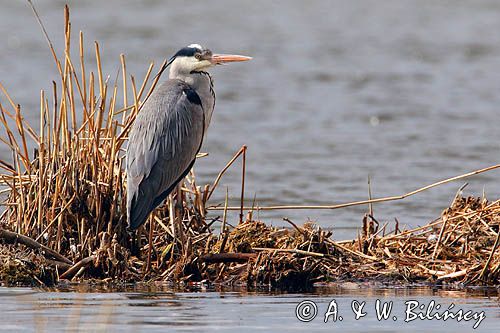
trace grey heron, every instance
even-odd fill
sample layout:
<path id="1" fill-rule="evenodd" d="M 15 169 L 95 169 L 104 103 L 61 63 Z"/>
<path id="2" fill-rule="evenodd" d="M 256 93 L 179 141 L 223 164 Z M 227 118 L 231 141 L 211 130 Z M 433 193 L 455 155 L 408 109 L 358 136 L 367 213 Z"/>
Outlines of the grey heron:
<path id="1" fill-rule="evenodd" d="M 212 78 L 206 70 L 216 65 L 231 62 L 248 61 L 251 57 L 223 54 L 214 54 L 208 49 L 196 44 L 192 44 L 178 51 L 161 71 L 170 65 L 169 79 L 158 86 L 144 103 L 133 124 L 130 132 L 126 160 L 127 184 L 127 221 L 130 229 L 135 230 L 146 221 L 150 213 L 164 201 L 191 169 L 202 144 L 205 134 L 210 123 L 215 104 L 215 95 Z"/>

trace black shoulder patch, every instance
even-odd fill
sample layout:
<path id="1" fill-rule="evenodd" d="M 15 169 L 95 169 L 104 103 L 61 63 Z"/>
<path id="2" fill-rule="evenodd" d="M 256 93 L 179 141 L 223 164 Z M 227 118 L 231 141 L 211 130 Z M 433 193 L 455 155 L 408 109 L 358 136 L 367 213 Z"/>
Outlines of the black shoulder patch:
<path id="1" fill-rule="evenodd" d="M 199 96 L 195 90 L 191 88 L 186 88 L 185 90 L 184 88 L 184 93 L 185 93 L 189 102 L 202 106 L 202 104 L 201 100 Z"/>

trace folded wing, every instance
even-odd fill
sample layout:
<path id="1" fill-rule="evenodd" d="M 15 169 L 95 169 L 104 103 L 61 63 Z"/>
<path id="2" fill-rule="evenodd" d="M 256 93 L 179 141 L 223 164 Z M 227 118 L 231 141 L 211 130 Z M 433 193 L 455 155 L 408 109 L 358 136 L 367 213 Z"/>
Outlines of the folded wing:
<path id="1" fill-rule="evenodd" d="M 139 113 L 131 129 L 127 154 L 127 202 L 128 224 L 131 229 L 136 229 L 145 222 L 149 215 L 168 195 L 186 175 L 194 164 L 195 158 L 201 146 L 204 134 L 204 114 L 201 101 L 197 93 L 187 84 L 179 80 L 168 80 L 156 88 Z"/>

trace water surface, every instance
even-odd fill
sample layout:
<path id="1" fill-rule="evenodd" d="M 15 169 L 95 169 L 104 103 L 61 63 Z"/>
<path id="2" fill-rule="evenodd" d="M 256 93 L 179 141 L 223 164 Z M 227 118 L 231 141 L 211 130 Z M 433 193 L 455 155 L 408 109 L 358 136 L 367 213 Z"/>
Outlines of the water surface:
<path id="1" fill-rule="evenodd" d="M 43 292 L 31 289 L 12 289 L 0 288 L 0 301 L 2 305 L 0 331 L 32 332 L 79 331 L 110 332 L 163 332 L 168 331 L 191 332 L 251 332 L 256 330 L 270 332 L 336 331 L 355 332 L 365 331 L 376 332 L 399 332 L 406 330 L 413 332 L 470 332 L 478 320 L 462 321 L 416 320 L 405 322 L 407 306 L 405 302 L 413 301 L 426 306 L 433 301 L 445 310 L 453 304 L 452 310 L 483 314 L 485 318 L 478 323 L 477 332 L 497 332 L 500 328 L 500 314 L 498 310 L 498 294 L 493 291 L 480 290 L 474 291 L 433 290 L 428 288 L 370 288 L 349 286 L 349 289 L 321 289 L 311 294 L 281 294 L 238 292 L 208 292 L 186 293 L 170 291 L 166 288 L 125 288 L 121 291 L 110 293 L 95 287 L 67 289 L 63 292 Z M 309 322 L 298 321 L 296 313 L 297 305 L 305 301 L 313 301 L 317 307 L 317 316 Z M 392 302 L 392 311 L 387 320 L 378 321 L 375 307 L 377 300 L 384 303 Z M 367 315 L 356 320 L 351 305 L 354 301 L 366 303 L 362 310 Z M 336 323 L 330 315 L 326 324 L 323 320 L 331 303 L 335 304 L 338 314 Z M 309 318 L 302 314 L 301 319 Z"/>
<path id="2" fill-rule="evenodd" d="M 196 168 L 199 184 L 211 181 L 242 144 L 248 145 L 247 196 L 250 202 L 254 195 L 260 205 L 291 204 L 323 205 L 367 198 L 367 176 L 371 175 L 373 196 L 402 194 L 437 180 L 498 163 L 500 136 L 498 129 L 498 108 L 500 104 L 500 34 L 500 5 L 499 1 L 293 1 L 281 2 L 255 1 L 236 4 L 232 1 L 118 1 L 92 2 L 47 0 L 35 2 L 58 51 L 62 48 L 63 3 L 69 2 L 72 10 L 73 30 L 86 32 L 88 67 L 93 59 L 92 40 L 100 40 L 104 71 L 114 78 L 119 67 L 118 55 L 123 52 L 127 58 L 129 72 L 139 78 L 143 76 L 150 61 L 160 62 L 181 47 L 192 42 L 199 42 L 218 52 L 232 52 L 254 56 L 254 61 L 215 69 L 217 104 L 211 128 L 203 148 L 211 157 L 200 160 Z M 27 118 L 38 124 L 39 89 L 50 90 L 56 70 L 41 32 L 25 1 L 2 0 L 0 15 L 0 80 L 23 107 Z M 423 224 L 441 214 L 463 182 L 458 182 L 431 190 L 403 201 L 377 205 L 374 211 L 379 220 L 399 221 L 413 226 Z M 309 218 L 323 226 L 336 228 L 335 238 L 353 237 L 366 206 L 334 211 L 287 211 L 261 212 L 260 217 L 275 224 L 281 224 L 284 215 L 299 223 Z M 497 171 L 470 179 L 466 194 L 481 195 L 483 190 L 493 199 L 500 195 Z M 214 202 L 223 202 L 224 187 L 229 186 L 231 196 L 236 200 L 239 194 L 239 169 L 226 175 Z"/>

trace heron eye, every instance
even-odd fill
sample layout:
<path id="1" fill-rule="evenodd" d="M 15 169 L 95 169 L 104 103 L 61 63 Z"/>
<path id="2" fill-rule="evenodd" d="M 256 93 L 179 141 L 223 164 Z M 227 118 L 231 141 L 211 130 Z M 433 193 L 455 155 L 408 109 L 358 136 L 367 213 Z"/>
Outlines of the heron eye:
<path id="1" fill-rule="evenodd" d="M 197 60 L 201 60 L 202 59 L 202 55 L 200 53 L 196 53 L 195 56 L 195 57 Z"/>

